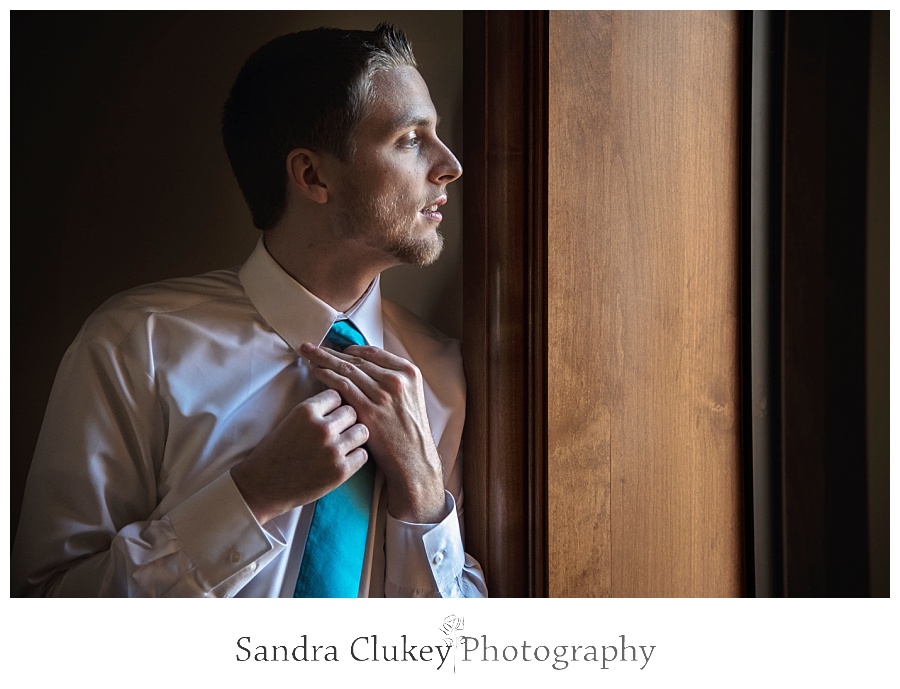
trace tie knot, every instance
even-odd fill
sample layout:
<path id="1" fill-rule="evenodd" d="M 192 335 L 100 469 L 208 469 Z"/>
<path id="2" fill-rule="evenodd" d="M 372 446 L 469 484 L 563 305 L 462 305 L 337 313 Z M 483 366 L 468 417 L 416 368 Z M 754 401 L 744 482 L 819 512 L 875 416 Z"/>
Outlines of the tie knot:
<path id="1" fill-rule="evenodd" d="M 326 338 L 332 342 L 338 350 L 342 351 L 347 347 L 354 345 L 365 345 L 366 341 L 362 334 L 350 320 L 345 319 L 335 322 L 327 334 Z"/>

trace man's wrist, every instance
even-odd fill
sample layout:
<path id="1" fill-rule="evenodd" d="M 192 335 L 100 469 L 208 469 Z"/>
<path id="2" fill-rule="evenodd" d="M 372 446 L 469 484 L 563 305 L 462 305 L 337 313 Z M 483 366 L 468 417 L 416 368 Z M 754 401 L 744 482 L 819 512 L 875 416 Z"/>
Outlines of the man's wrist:
<path id="1" fill-rule="evenodd" d="M 404 483 L 387 481 L 388 499 L 388 511 L 393 518 L 405 522 L 420 524 L 432 524 L 440 522 L 445 516 L 445 490 L 443 484 L 442 477 L 432 476 L 425 480 L 420 480 L 409 483 Z"/>
<path id="2" fill-rule="evenodd" d="M 261 499 L 252 480 L 251 471 L 250 473 L 243 464 L 232 468 L 230 472 L 232 480 L 251 513 L 260 525 L 264 525 L 281 513 L 278 509 L 271 506 Z"/>

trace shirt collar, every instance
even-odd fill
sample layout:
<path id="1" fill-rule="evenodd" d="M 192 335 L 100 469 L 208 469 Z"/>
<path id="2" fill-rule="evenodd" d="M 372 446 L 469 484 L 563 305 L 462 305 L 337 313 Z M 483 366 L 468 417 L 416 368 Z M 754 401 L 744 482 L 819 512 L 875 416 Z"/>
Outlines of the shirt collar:
<path id="1" fill-rule="evenodd" d="M 369 344 L 381 348 L 383 344 L 383 326 L 380 289 L 380 275 L 375 278 L 363 296 L 346 312 L 339 312 L 321 300 L 286 273 L 271 256 L 261 237 L 254 250 L 239 271 L 239 278 L 249 299 L 260 314 L 279 335 L 299 354 L 301 344 L 308 342 L 320 345 L 335 321 L 349 317 Z"/>

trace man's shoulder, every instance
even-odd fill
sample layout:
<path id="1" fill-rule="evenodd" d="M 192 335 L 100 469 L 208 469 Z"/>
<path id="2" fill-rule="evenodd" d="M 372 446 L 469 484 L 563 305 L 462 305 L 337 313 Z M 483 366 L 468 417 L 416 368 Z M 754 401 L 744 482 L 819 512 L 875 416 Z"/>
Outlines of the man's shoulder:
<path id="1" fill-rule="evenodd" d="M 215 310 L 236 301 L 247 301 L 235 268 L 228 268 L 188 277 L 172 278 L 146 284 L 123 291 L 109 298 L 90 315 L 82 329 L 82 337 L 96 337 L 120 341 L 139 325 L 160 316 L 183 314 L 191 314 L 202 318 L 202 312 Z"/>
<path id="2" fill-rule="evenodd" d="M 465 380 L 460 341 L 446 335 L 407 309 L 392 301 L 383 298 L 382 307 L 385 329 L 386 345 L 389 336 L 394 336 L 408 353 L 413 363 L 417 365 L 426 379 L 439 397 L 445 397 L 461 405 L 465 395 Z"/>
<path id="3" fill-rule="evenodd" d="M 405 344 L 410 343 L 417 347 L 423 347 L 437 355 L 441 355 L 460 358 L 460 345 L 459 340 L 449 337 L 411 311 L 393 301 L 382 298 L 382 311 L 386 328 L 393 330 L 401 341 Z"/>

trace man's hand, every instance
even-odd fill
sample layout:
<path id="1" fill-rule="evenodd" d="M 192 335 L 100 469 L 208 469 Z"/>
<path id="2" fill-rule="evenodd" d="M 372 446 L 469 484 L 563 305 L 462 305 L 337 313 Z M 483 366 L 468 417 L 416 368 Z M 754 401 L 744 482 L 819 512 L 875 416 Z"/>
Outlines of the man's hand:
<path id="1" fill-rule="evenodd" d="M 231 470 L 232 478 L 254 515 L 261 524 L 298 506 L 313 502 L 347 480 L 366 462 L 367 454 L 363 444 L 368 440 L 368 429 L 359 422 L 353 407 L 342 403 L 339 394 L 332 390 L 325 390 L 296 405 L 281 422 L 251 453 L 242 463 Z"/>
<path id="2" fill-rule="evenodd" d="M 350 346 L 341 353 L 307 343 L 300 349 L 310 362 L 313 375 L 355 409 L 358 418 L 369 430 L 368 449 L 385 475 L 388 491 L 388 509 L 394 518 L 415 523 L 435 523 L 444 517 L 445 500 L 441 462 L 435 446 L 426 412 L 421 373 L 415 365 L 404 359 L 378 348 L 369 346 Z"/>

